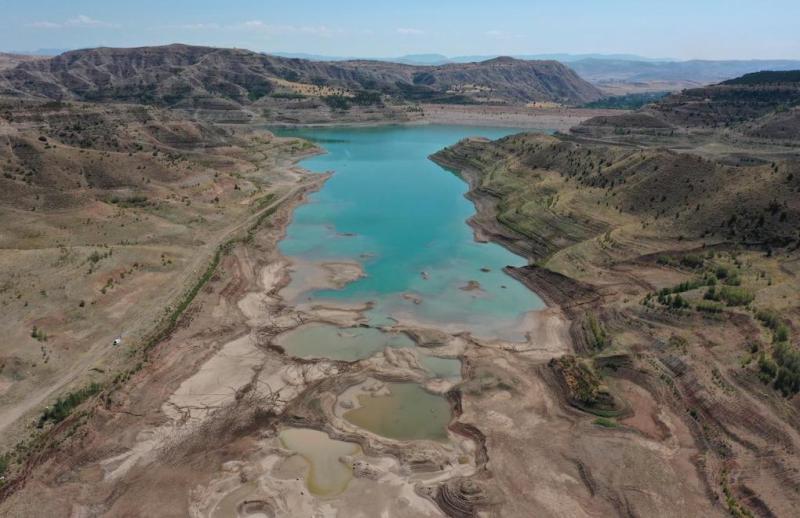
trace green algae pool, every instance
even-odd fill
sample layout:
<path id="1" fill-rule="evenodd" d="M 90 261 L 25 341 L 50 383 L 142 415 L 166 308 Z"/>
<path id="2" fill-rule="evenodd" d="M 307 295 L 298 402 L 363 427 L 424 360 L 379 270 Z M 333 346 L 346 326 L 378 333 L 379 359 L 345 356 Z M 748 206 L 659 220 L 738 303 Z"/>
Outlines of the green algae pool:
<path id="1" fill-rule="evenodd" d="M 310 196 L 309 202 L 297 209 L 280 248 L 284 255 L 310 261 L 355 261 L 362 265 L 366 276 L 337 290 L 313 290 L 301 294 L 296 300 L 323 302 L 361 303 L 371 301 L 375 305 L 368 315 L 372 324 L 384 324 L 396 320 L 472 332 L 477 336 L 489 338 L 522 339 L 515 327 L 526 313 L 544 306 L 539 297 L 501 271 L 506 265 L 525 265 L 524 259 L 493 243 L 476 243 L 466 220 L 474 214 L 474 207 L 464 196 L 468 186 L 463 180 L 428 160 L 429 155 L 468 136 L 496 138 L 519 131 L 499 128 L 452 126 L 398 126 L 374 128 L 333 128 L 278 131 L 282 135 L 302 137 L 316 142 L 326 150 L 326 154 L 303 160 L 302 166 L 317 172 L 334 171 L 333 175 L 320 191 Z M 479 281 L 482 290 L 462 290 L 470 281 Z M 293 273 L 293 279 L 305 275 L 301 268 Z"/>
<path id="2" fill-rule="evenodd" d="M 358 396 L 359 407 L 344 413 L 343 417 L 353 424 L 381 436 L 398 440 L 418 440 L 422 439 L 438 441 L 448 440 L 447 427 L 451 418 L 450 405 L 444 397 L 430 393 L 415 383 L 388 383 L 389 395 L 362 394 Z"/>

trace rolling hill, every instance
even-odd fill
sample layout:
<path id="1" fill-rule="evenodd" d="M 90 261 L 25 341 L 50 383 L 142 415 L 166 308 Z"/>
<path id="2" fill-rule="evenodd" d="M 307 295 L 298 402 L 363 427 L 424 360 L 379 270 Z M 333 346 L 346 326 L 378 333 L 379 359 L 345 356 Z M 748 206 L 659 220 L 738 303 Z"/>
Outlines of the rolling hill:
<path id="1" fill-rule="evenodd" d="M 419 66 L 373 61 L 322 62 L 265 55 L 245 50 L 176 45 L 119 49 L 103 48 L 70 51 L 50 59 L 24 63 L 0 73 L 0 94 L 63 100 L 134 102 L 179 108 L 238 109 L 272 96 L 317 97 L 345 97 L 359 103 L 377 103 L 385 96 L 407 101 L 465 103 L 485 102 L 522 103 L 534 101 L 578 104 L 600 98 L 600 92 L 567 67 L 555 61 L 527 61 L 508 58 L 497 58 L 479 63 L 449 64 L 438 66 Z"/>

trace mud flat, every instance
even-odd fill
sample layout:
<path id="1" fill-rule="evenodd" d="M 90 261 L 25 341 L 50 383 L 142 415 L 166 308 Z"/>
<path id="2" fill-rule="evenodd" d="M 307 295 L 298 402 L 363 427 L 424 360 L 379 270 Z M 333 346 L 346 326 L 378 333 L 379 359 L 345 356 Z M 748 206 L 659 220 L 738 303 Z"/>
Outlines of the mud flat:
<path id="1" fill-rule="evenodd" d="M 553 106 L 547 107 L 526 106 L 456 105 L 442 105 L 428 104 L 423 106 L 424 116 L 422 120 L 428 123 L 458 125 L 513 127 L 522 130 L 534 128 L 548 128 L 553 130 L 564 131 L 590 118 L 597 116 L 620 114 L 619 110 L 585 109 Z"/>

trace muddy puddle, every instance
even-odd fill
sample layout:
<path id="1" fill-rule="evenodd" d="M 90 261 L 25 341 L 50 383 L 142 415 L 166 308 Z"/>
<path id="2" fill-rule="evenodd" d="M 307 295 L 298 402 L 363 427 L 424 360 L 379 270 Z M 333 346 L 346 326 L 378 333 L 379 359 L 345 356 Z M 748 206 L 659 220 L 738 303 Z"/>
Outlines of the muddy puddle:
<path id="1" fill-rule="evenodd" d="M 401 333 L 387 333 L 377 329 L 363 327 L 341 328 L 326 323 L 312 323 L 301 326 L 281 335 L 276 338 L 275 343 L 281 346 L 287 354 L 301 358 L 314 359 L 326 358 L 335 360 L 352 361 L 368 358 L 388 347 L 397 348 L 411 347 L 415 345 L 409 337 Z"/>

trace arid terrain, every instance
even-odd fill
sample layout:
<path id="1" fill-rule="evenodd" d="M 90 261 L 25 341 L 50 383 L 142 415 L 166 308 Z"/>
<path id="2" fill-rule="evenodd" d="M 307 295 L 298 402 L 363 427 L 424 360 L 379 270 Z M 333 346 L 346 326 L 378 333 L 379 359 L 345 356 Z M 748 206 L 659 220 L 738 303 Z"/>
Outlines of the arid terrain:
<path id="1" fill-rule="evenodd" d="M 471 139 L 439 153 L 433 159 L 460 172 L 472 187 L 471 195 L 481 210 L 475 223 L 481 233 L 531 257 L 532 266 L 511 271 L 564 310 L 570 321 L 573 353 L 548 363 L 549 374 L 561 384 L 564 401 L 606 429 L 605 440 L 626 439 L 625 455 L 635 455 L 635 438 L 647 437 L 672 451 L 671 462 L 634 461 L 625 465 L 636 495 L 652 479 L 654 496 L 679 483 L 663 481 L 670 475 L 702 492 L 693 503 L 684 490 L 657 504 L 612 491 L 619 482 L 604 487 L 603 469 L 575 450 L 572 454 L 609 499 L 635 515 L 709 515 L 719 511 L 737 516 L 792 516 L 798 502 L 798 372 L 797 331 L 798 220 L 799 216 L 797 134 L 783 128 L 798 88 L 792 73 L 748 76 L 722 85 L 672 96 L 638 113 L 590 119 L 567 134 L 554 136 L 519 135 L 493 142 Z M 589 459 L 614 451 L 594 443 Z M 585 434 L 565 432 L 571 449 Z M 648 471 L 657 466 L 667 473 Z"/>
<path id="2" fill-rule="evenodd" d="M 800 83 L 794 74 L 755 75 L 666 97 L 637 111 L 577 108 L 602 94 L 563 65 L 502 59 L 487 63 L 425 67 L 354 62 L 331 64 L 196 47 L 173 46 L 145 49 L 96 49 L 0 70 L 0 262 L 0 330 L 0 514 L 11 516 L 399 516 L 793 516 L 800 500 L 798 299 L 800 180 L 797 123 Z M 558 130 L 555 134 L 521 133 L 494 141 L 469 138 L 430 157 L 466 180 L 477 214 L 470 220 L 476 240 L 497 242 L 524 257 L 529 265 L 506 271 L 540 295 L 547 305 L 520 323 L 524 340 L 481 339 L 468 333 L 408 324 L 369 325 L 366 306 L 298 304 L 292 274 L 304 270 L 277 249 L 297 206 L 331 177 L 302 170 L 297 160 L 323 151 L 308 141 L 275 136 L 265 125 L 465 124 Z M 382 435 L 356 425 L 349 417 L 372 402 L 417 386 L 417 402 L 445 407 L 444 438 Z M 354 360 L 300 358 L 287 353 L 287 335 L 314 325 L 372 333 L 413 344 Z M 357 263 L 328 261 L 303 286 L 340 288 L 364 275 Z M 462 363 L 458 376 L 431 376 L 425 362 L 457 359 Z"/>

